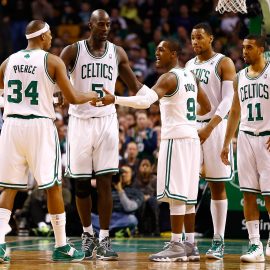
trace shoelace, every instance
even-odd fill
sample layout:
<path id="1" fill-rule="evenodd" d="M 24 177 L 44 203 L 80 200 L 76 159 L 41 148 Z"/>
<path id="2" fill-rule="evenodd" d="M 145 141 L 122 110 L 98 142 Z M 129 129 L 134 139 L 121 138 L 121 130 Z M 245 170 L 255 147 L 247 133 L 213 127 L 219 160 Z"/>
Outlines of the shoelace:
<path id="1" fill-rule="evenodd" d="M 211 250 L 221 250 L 222 248 L 222 243 L 219 241 L 217 241 L 213 240 Z"/>
<path id="2" fill-rule="evenodd" d="M 250 244 L 248 251 L 247 252 L 248 254 L 252 254 L 253 252 L 257 252 L 256 251 L 259 247 L 259 245 L 253 244 L 251 246 Z"/>
<path id="3" fill-rule="evenodd" d="M 86 235 L 83 235 L 82 238 L 82 248 L 83 250 L 87 250 L 94 242 L 94 237 L 90 237 Z"/>
<path id="4" fill-rule="evenodd" d="M 164 245 L 163 250 L 164 250 L 173 246 L 173 243 L 171 242 L 165 242 Z"/>
<path id="5" fill-rule="evenodd" d="M 105 238 L 99 243 L 101 247 L 102 247 L 106 250 L 111 251 L 112 250 L 111 247 L 110 239 L 107 237 Z"/>

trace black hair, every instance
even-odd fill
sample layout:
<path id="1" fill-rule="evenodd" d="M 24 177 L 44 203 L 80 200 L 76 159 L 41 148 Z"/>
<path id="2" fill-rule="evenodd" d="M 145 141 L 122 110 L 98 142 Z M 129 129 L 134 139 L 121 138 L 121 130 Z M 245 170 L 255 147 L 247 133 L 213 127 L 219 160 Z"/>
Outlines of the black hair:
<path id="1" fill-rule="evenodd" d="M 196 25 L 192 28 L 195 29 L 204 29 L 205 32 L 209 35 L 213 35 L 213 32 L 211 26 L 207 23 L 200 23 Z"/>
<path id="2" fill-rule="evenodd" d="M 254 34 L 250 34 L 246 36 L 245 39 L 254 40 L 256 41 L 256 45 L 259 47 L 261 47 L 265 48 L 266 42 L 266 40 L 264 36 Z"/>
<path id="3" fill-rule="evenodd" d="M 164 40 L 168 45 L 169 49 L 171 52 L 175 51 L 178 57 L 181 53 L 181 48 L 179 43 L 176 39 L 170 38 L 165 40 Z"/>

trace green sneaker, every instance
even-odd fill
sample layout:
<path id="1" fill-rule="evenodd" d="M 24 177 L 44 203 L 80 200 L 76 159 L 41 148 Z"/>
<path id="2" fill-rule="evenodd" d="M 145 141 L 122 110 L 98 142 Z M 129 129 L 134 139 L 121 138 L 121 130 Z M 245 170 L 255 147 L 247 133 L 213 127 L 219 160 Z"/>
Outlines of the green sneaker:
<path id="1" fill-rule="evenodd" d="M 76 249 L 70 246 L 70 244 L 66 244 L 65 246 L 59 247 L 54 249 L 52 256 L 52 260 L 55 261 L 70 262 L 74 262 L 83 260 L 85 256 L 84 252 L 76 250 Z"/>
<path id="2" fill-rule="evenodd" d="M 118 254 L 114 251 L 113 251 L 111 247 L 111 243 L 109 237 L 105 237 L 99 244 L 97 248 L 96 254 L 96 258 L 100 260 L 109 260 L 107 261 L 113 260 L 117 260 L 118 258 Z"/>
<path id="3" fill-rule="evenodd" d="M 206 258 L 211 259 L 216 259 L 220 260 L 223 259 L 224 255 L 224 247 L 225 247 L 224 243 L 224 239 L 219 235 L 214 235 L 214 237 L 212 241 L 212 245 L 210 249 L 206 252 Z"/>
<path id="4" fill-rule="evenodd" d="M 87 232 L 83 232 L 81 237 L 82 239 L 82 250 L 85 254 L 85 258 L 90 259 L 94 258 L 93 257 L 93 254 L 96 249 L 98 245 L 98 239 L 94 236 L 96 235 L 91 235 Z"/>
<path id="5" fill-rule="evenodd" d="M 7 256 L 6 247 L 6 243 L 2 244 L 0 244 L 0 263 L 9 263 L 10 261 L 10 257 Z"/>

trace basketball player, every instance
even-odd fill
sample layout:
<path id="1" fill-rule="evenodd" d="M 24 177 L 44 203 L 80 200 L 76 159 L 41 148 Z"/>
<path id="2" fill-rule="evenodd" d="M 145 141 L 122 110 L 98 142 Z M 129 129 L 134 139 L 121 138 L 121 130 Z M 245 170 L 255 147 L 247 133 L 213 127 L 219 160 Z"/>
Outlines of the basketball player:
<path id="1" fill-rule="evenodd" d="M 233 79 L 235 75 L 235 68 L 231 59 L 213 51 L 212 45 L 213 37 L 211 28 L 208 24 L 202 23 L 194 27 L 191 34 L 192 46 L 197 56 L 189 61 L 185 67 L 193 72 L 199 80 L 203 89 L 209 98 L 211 105 L 211 111 L 207 114 L 198 118 L 197 123 L 199 135 L 201 142 L 201 156 L 205 174 L 205 178 L 209 185 L 211 192 L 211 212 L 214 230 L 214 234 L 211 248 L 206 253 L 206 258 L 218 259 L 222 259 L 224 252 L 224 238 L 227 210 L 228 205 L 225 186 L 225 182 L 232 179 L 232 168 L 223 164 L 219 158 L 222 145 L 224 139 L 227 122 L 226 117 L 231 106 L 233 95 Z M 185 228 L 187 241 L 194 242 L 194 228 L 189 227 L 189 224 L 195 224 L 191 220 L 195 219 L 195 213 L 186 217 Z"/>
<path id="2" fill-rule="evenodd" d="M 61 188 L 61 162 L 58 135 L 53 122 L 55 115 L 53 104 L 53 93 L 57 84 L 69 102 L 76 103 L 84 103 L 98 97 L 95 92 L 77 94 L 67 78 L 65 66 L 60 58 L 46 52 L 50 47 L 52 38 L 49 25 L 43 21 L 35 20 L 28 24 L 26 30 L 26 37 L 28 41 L 28 45 L 26 49 L 13 54 L 3 62 L 0 68 L 0 88 L 4 90 L 4 116 L 5 120 L 0 140 L 0 186 L 4 188 L 0 197 L 0 262 L 5 263 L 11 261 L 6 253 L 5 234 L 9 232 L 10 228 L 8 224 L 17 190 L 27 188 L 28 170 L 33 174 L 40 189 L 47 189 L 48 209 L 50 215 L 56 241 L 52 259 L 56 261 L 81 261 L 84 257 L 84 253 L 73 248 L 67 243 L 65 229 L 66 218 L 65 214 Z"/>
<path id="3" fill-rule="evenodd" d="M 200 160 L 200 144 L 196 126 L 196 118 L 197 96 L 200 106 L 198 114 L 204 114 L 210 111 L 210 103 L 206 95 L 200 88 L 198 90 L 195 76 L 189 71 L 178 66 L 178 58 L 180 51 L 179 44 L 175 41 L 171 40 L 161 41 L 157 47 L 156 52 L 156 65 L 168 71 L 160 77 L 155 85 L 151 89 L 144 85 L 144 96 L 121 97 L 110 95 L 107 91 L 107 95 L 101 100 L 104 105 L 112 103 L 142 109 L 147 108 L 156 101 L 160 99 L 160 107 L 162 123 L 161 132 L 161 141 L 158 161 L 157 184 L 157 199 L 161 201 L 169 202 L 172 233 L 170 242 L 165 244 L 164 249 L 156 254 L 150 255 L 150 260 L 157 261 L 176 261 L 199 260 L 200 256 L 197 247 L 193 245 L 186 246 L 182 241 L 182 231 L 185 215 L 195 213 L 195 205 L 197 200 Z"/>
<path id="4" fill-rule="evenodd" d="M 69 120 L 67 152 L 67 166 L 66 175 L 75 179 L 76 195 L 76 203 L 81 222 L 83 226 L 82 243 L 82 249 L 85 253 L 86 258 L 93 258 L 93 251 L 97 250 L 96 257 L 102 260 L 113 260 L 118 257 L 117 253 L 112 250 L 109 238 L 109 227 L 112 209 L 111 183 L 112 175 L 118 172 L 119 155 L 118 146 L 119 137 L 118 132 L 118 124 L 115 106 L 111 105 L 106 107 L 95 107 L 88 103 L 80 105 L 71 105 L 69 111 L 70 116 Z M 60 56 L 63 60 L 69 70 L 72 84 L 77 88 L 85 92 L 96 91 L 101 98 L 104 94 L 102 88 L 113 90 L 115 89 L 115 84 L 118 74 L 131 91 L 137 92 L 143 85 L 137 80 L 130 67 L 126 53 L 122 48 L 113 44 L 107 40 L 110 28 L 110 19 L 107 13 L 103 10 L 95 10 L 92 14 L 89 21 L 90 36 L 87 40 L 83 40 L 68 46 L 64 49 Z M 90 180 L 93 176 L 96 178 L 98 194 L 98 208 L 100 223 L 99 244 L 95 237 L 91 221 L 91 184 Z"/>
<path id="5" fill-rule="evenodd" d="M 234 135 L 240 121 L 237 148 L 237 160 L 240 189 L 243 193 L 244 197 L 244 214 L 250 242 L 248 251 L 240 259 L 245 262 L 261 262 L 265 261 L 263 247 L 260 240 L 259 221 L 259 209 L 256 201 L 257 194 L 261 193 L 264 197 L 267 211 L 270 213 L 270 152 L 270 95 L 270 64 L 264 60 L 264 50 L 265 42 L 263 37 L 254 35 L 248 35 L 243 42 L 243 55 L 245 63 L 249 66 L 241 70 L 234 82 L 234 96 L 223 147 L 221 155 L 222 161 L 227 165 L 231 164 L 228 158 L 230 142 Z M 270 241 L 269 239 L 266 248 L 266 255 L 270 257 Z"/>

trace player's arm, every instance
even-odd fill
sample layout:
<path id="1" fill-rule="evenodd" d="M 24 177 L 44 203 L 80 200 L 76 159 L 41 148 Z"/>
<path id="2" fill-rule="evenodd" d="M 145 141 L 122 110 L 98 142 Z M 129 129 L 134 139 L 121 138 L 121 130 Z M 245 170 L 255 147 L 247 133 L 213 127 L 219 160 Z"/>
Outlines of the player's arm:
<path id="1" fill-rule="evenodd" d="M 123 97 L 111 95 L 107 90 L 105 96 L 101 100 L 104 105 L 108 105 L 114 103 L 120 105 L 134 108 L 139 109 L 145 109 L 149 108 L 151 104 L 152 104 L 161 98 L 166 94 L 170 94 L 174 92 L 177 86 L 177 80 L 175 74 L 171 73 L 166 73 L 161 76 L 153 87 L 149 89 L 145 84 L 140 91 L 145 93 L 143 95 L 139 95 L 127 97 Z"/>
<path id="2" fill-rule="evenodd" d="M 233 83 L 234 89 L 234 93 L 233 100 L 231 108 L 229 115 L 227 126 L 226 133 L 224 141 L 223 148 L 221 153 L 221 157 L 222 161 L 225 165 L 229 165 L 230 163 L 228 159 L 229 150 L 229 146 L 232 139 L 237 129 L 240 120 L 241 110 L 239 98 L 238 93 L 238 85 L 237 78 L 236 76 Z"/>
<path id="3" fill-rule="evenodd" d="M 120 78 L 121 78 L 128 87 L 128 89 L 134 93 L 137 93 L 143 86 L 144 85 L 140 82 L 138 80 L 131 68 L 129 64 L 128 56 L 122 47 L 117 46 L 116 48 L 118 59 L 118 70 Z"/>
<path id="4" fill-rule="evenodd" d="M 50 54 L 49 54 L 47 59 L 48 63 L 47 64 L 50 77 L 55 81 L 67 100 L 71 103 L 74 104 L 80 104 L 85 103 L 89 101 L 95 101 L 97 98 L 97 93 L 93 91 L 86 93 L 75 91 L 75 90 L 71 84 L 68 77 L 66 73 L 66 68 L 64 62 L 58 57 L 54 55 Z"/>
<path id="5" fill-rule="evenodd" d="M 198 84 L 197 83 L 198 87 L 197 101 L 199 104 L 197 111 L 197 115 L 202 115 L 206 114 L 211 111 L 211 104 L 206 94 L 202 88 L 201 87 L 199 83 Z"/>
<path id="6" fill-rule="evenodd" d="M 74 67 L 76 60 L 78 49 L 77 44 L 75 43 L 65 47 L 62 51 L 60 55 L 60 57 L 63 61 L 66 66 L 67 70 L 72 70 Z"/>
<path id="7" fill-rule="evenodd" d="M 235 75 L 236 77 L 235 67 L 231 59 L 227 57 L 224 57 L 220 62 L 218 67 L 218 71 L 222 81 L 221 83 L 222 99 L 215 113 L 208 124 L 198 132 L 202 143 L 208 138 L 213 130 L 222 120 L 228 113 L 230 109 L 232 104 L 233 94 L 233 82 Z"/>

